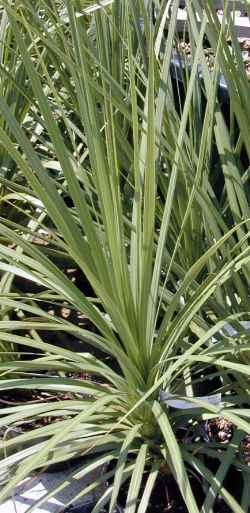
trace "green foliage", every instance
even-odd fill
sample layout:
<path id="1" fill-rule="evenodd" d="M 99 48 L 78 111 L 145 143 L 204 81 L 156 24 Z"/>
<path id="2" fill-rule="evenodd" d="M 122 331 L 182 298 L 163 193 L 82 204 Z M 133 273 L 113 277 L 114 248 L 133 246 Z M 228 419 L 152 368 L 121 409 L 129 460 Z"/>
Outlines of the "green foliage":
<path id="1" fill-rule="evenodd" d="M 39 200 L 39 212 L 21 208 L 26 222 L 1 216 L 0 270 L 31 282 L 36 291 L 0 290 L 0 308 L 20 312 L 20 317 L 0 320 L 1 343 L 37 353 L 35 357 L 1 361 L 1 391 L 33 390 L 69 394 L 71 398 L 0 409 L 0 428 L 31 424 L 20 435 L 1 441 L 2 454 L 1 471 L 11 477 L 0 493 L 1 501 L 30 472 L 46 465 L 84 454 L 95 454 L 95 459 L 83 466 L 82 475 L 105 463 L 116 462 L 115 470 L 104 472 L 101 481 L 111 478 L 109 487 L 95 507 L 95 513 L 108 503 L 112 513 L 122 482 L 129 481 L 126 512 L 146 512 L 152 489 L 163 466 L 173 474 L 190 513 L 199 511 L 189 480 L 190 469 L 202 475 L 206 495 L 203 512 L 211 512 L 217 491 L 236 513 L 244 511 L 222 484 L 231 464 L 247 474 L 248 468 L 236 456 L 240 440 L 249 430 L 249 411 L 243 407 L 249 403 L 249 336 L 241 321 L 249 318 L 249 203 L 247 195 L 247 173 L 239 162 L 240 146 L 250 153 L 246 130 L 248 85 L 238 72 L 239 61 L 227 54 L 227 43 L 208 6 L 202 24 L 198 29 L 191 1 L 188 14 L 190 35 L 194 35 L 192 69 L 187 78 L 185 100 L 178 114 L 170 74 L 178 1 L 173 2 L 167 39 L 161 21 L 168 16 L 168 3 L 163 1 L 154 26 L 151 14 L 142 1 L 115 1 L 107 10 L 98 9 L 89 17 L 69 0 L 65 8 L 60 3 L 41 0 L 39 14 L 30 0 L 24 0 L 18 9 L 4 2 L 18 63 L 22 64 L 32 99 L 26 110 L 32 111 L 42 129 L 43 150 L 51 156 L 48 164 L 38 143 L 30 138 L 23 118 L 17 116 L 6 94 L 0 97 L 0 107 L 3 123 L 0 127 L 0 141 L 10 162 L 26 180 L 25 200 L 31 204 Z M 196 433 L 201 422 L 219 416 L 234 422 L 235 439 L 218 452 L 215 444 L 206 445 L 200 437 L 191 444 L 178 440 L 178 428 L 188 423 Z M 241 134 L 233 138 L 226 125 L 217 97 L 217 73 L 221 66 L 228 82 L 233 78 L 239 95 L 230 90 L 232 111 L 238 122 Z M 216 374 L 223 400 L 218 406 L 196 398 L 197 385 Z M 224 178 L 223 193 L 218 200 L 213 189 L 214 167 L 212 157 L 215 145 L 218 150 L 221 174 Z M 65 262 L 78 268 L 91 288 L 91 292 L 78 288 L 62 270 Z M 46 304 L 68 308 L 73 314 L 78 312 L 92 324 L 85 326 L 51 313 Z M 191 401 L 189 410 L 175 410 L 159 399 L 162 390 Z M 216 55 L 214 72 L 208 72 L 203 47 L 204 33 L 209 34 Z M 57 333 L 66 333 L 78 339 L 83 349 L 79 352 L 61 346 Z M 206 453 L 220 460 L 217 472 L 214 476 L 206 466 Z M 202 64 L 205 87 L 197 86 L 197 69 Z M 228 322 L 237 329 L 238 335 L 231 338 L 224 328 Z M 54 415 L 56 421 L 44 426 L 38 420 Z M 98 486 L 101 482 L 93 482 L 81 495 Z M 34 235 L 43 240 L 47 234 L 46 244 L 37 244 Z M 148 476 L 143 494 L 141 488 L 144 473 Z M 201 115 L 202 93 L 205 100 L 205 114 Z M 246 501 L 246 480 L 241 504 Z M 89 375 L 88 379 L 79 379 L 77 373 Z"/>

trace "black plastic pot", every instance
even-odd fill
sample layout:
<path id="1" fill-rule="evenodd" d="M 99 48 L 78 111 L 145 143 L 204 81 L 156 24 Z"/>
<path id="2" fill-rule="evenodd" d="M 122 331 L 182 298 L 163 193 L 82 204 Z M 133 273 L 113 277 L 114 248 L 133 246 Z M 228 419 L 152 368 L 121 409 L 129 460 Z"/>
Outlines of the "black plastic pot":
<path id="1" fill-rule="evenodd" d="M 70 506 L 63 511 L 62 513 L 91 513 L 95 505 L 96 504 L 90 503 L 83 506 Z M 123 513 L 124 511 L 124 509 L 120 506 L 116 506 L 116 507 L 113 511 L 113 513 Z M 107 510 L 106 511 L 104 508 L 103 513 L 106 513 Z"/>
<path id="2" fill-rule="evenodd" d="M 82 456 L 73 458 L 70 460 L 63 461 L 49 465 L 46 469 L 46 473 L 52 473 L 61 472 L 67 470 L 72 470 L 76 467 L 78 466 L 85 461 L 86 461 L 86 457 Z"/>
<path id="3" fill-rule="evenodd" d="M 62 513 L 91 513 L 95 505 L 95 503 L 91 502 L 88 503 L 82 506 L 75 506 L 73 505 L 66 508 Z M 113 511 L 113 513 L 122 513 L 124 512 L 124 508 L 122 507 L 123 506 L 117 505 Z M 105 508 L 102 511 L 102 513 L 107 513 L 109 509 Z"/>
<path id="4" fill-rule="evenodd" d="M 187 64 L 184 60 L 179 54 L 176 53 L 172 56 L 170 69 L 171 75 L 173 80 L 178 80 L 182 84 L 184 84 L 184 71 L 187 65 L 190 72 L 191 70 L 191 64 Z M 221 74 L 219 74 L 218 79 L 218 97 L 220 102 L 227 104 L 229 104 L 229 99 L 228 88 L 224 76 Z M 198 64 L 198 78 L 204 86 L 204 82 L 202 70 L 202 66 Z"/>
<path id="5" fill-rule="evenodd" d="M 91 513 L 92 509 L 93 511 L 94 504 L 92 503 L 87 503 L 87 504 L 80 506 L 73 506 L 73 505 L 66 508 L 62 513 Z"/>

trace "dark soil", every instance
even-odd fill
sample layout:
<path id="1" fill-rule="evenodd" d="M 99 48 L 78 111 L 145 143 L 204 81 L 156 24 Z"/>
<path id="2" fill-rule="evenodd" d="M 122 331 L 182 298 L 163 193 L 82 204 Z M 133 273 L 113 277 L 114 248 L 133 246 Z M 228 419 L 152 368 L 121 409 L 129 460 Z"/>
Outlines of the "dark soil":
<path id="1" fill-rule="evenodd" d="M 188 511 L 177 485 L 173 478 L 170 474 L 165 474 L 163 473 L 157 482 L 152 493 L 149 505 L 147 509 L 147 513 L 188 513 Z M 204 499 L 204 492 L 203 494 L 201 483 L 198 477 L 192 477 L 191 475 L 190 480 L 195 498 L 199 506 L 201 507 Z M 213 511 L 216 513 L 231 513 L 231 510 L 222 498 L 218 498 L 215 503 Z M 126 502 L 127 492 L 127 486 L 124 486 L 119 496 L 119 503 L 124 507 Z"/>
<path id="2" fill-rule="evenodd" d="M 50 393 L 39 391 L 41 390 L 36 390 L 14 389 L 1 394 L 0 401 L 0 407 L 12 406 L 16 406 L 22 404 L 35 404 L 52 401 L 58 401 L 72 399 L 72 394 L 68 393 L 48 392 Z"/>

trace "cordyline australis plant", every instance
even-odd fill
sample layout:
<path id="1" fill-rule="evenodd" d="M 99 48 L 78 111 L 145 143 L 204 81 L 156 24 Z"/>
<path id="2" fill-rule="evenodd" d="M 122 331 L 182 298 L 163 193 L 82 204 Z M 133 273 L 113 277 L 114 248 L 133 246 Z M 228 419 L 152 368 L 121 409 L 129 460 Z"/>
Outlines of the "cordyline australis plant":
<path id="1" fill-rule="evenodd" d="M 4 4 L 15 40 L 15 49 L 24 65 L 43 132 L 43 143 L 51 157 L 51 168 L 61 170 L 59 175 L 52 174 L 4 98 L 0 97 L 0 109 L 9 131 L 0 128 L 1 143 L 26 179 L 32 195 L 38 199 L 43 212 L 42 227 L 49 236 L 49 245 L 36 245 L 28 224 L 1 219 L 1 269 L 35 283 L 42 290 L 37 293 L 1 293 L 1 307 L 23 312 L 20 320 L 1 320 L 1 341 L 38 354 L 32 359 L 0 363 L 2 374 L 0 389 L 6 391 L 22 389 L 64 393 L 64 398 L 1 409 L 1 429 L 10 431 L 17 425 L 22 434 L 2 440 L 1 472 L 9 478 L 0 494 L 1 501 L 23 479 L 36 469 L 84 454 L 87 460 L 80 471 L 72 471 L 72 478 L 77 479 L 103 464 L 105 469 L 101 477 L 81 492 L 82 497 L 103 483 L 110 483 L 92 511 L 99 512 L 105 505 L 112 513 L 122 485 L 126 480 L 128 488 L 126 512 L 146 512 L 153 488 L 163 469 L 174 477 L 190 513 L 199 511 L 189 480 L 190 471 L 203 476 L 205 493 L 203 511 L 211 511 L 218 491 L 234 512 L 244 512 L 248 501 L 246 478 L 240 505 L 222 484 L 232 463 L 245 473 L 247 468 L 237 455 L 240 439 L 249 432 L 248 411 L 243 406 L 249 402 L 249 341 L 240 320 L 247 318 L 246 301 L 250 254 L 248 239 L 249 216 L 231 214 L 228 224 L 220 213 L 209 183 L 209 155 L 214 124 L 223 122 L 216 98 L 217 63 L 212 74 L 207 74 L 202 45 L 207 26 L 205 15 L 199 30 L 190 7 L 190 23 L 195 36 L 193 64 L 181 116 L 176 114 L 169 72 L 178 2 L 173 2 L 167 39 L 164 39 L 164 20 L 169 14 L 167 2 L 163 4 L 153 26 L 150 10 L 140 1 L 116 1 L 86 17 L 80 4 L 40 1 L 40 11 L 33 10 L 33 2 L 27 0 L 15 5 Z M 187 443 L 178 436 L 178 429 L 189 424 L 195 433 L 202 421 L 220 416 L 234 423 L 234 439 L 220 453 L 200 440 Z M 193 143 L 191 131 L 191 106 L 196 94 L 197 65 L 203 62 L 207 103 L 198 146 Z M 222 402 L 217 406 L 194 396 L 196 383 L 218 375 Z M 92 323 L 88 328 L 51 314 L 43 306 L 45 302 L 66 307 L 73 312 L 79 312 Z M 61 269 L 61 260 L 78 267 L 93 292 L 91 297 L 72 282 Z M 81 353 L 51 342 L 51 334 L 60 332 L 77 337 L 83 348 Z M 162 390 L 190 403 L 190 410 L 176 410 L 160 399 Z M 211 18 L 213 42 L 219 58 L 224 59 L 224 35 Z M 220 459 L 215 476 L 206 466 L 206 454 Z M 228 321 L 236 327 L 239 336 L 229 337 L 223 328 Z M 198 227 L 200 251 L 192 251 L 193 231 Z M 244 182 L 240 179 L 237 183 L 245 210 Z M 40 420 L 48 416 L 56 418 L 50 425 L 41 425 Z M 243 96 L 245 85 L 234 74 Z M 223 133 L 216 131 L 223 152 Z M 49 494 L 68 486 L 66 481 Z M 79 373 L 87 374 L 89 379 L 78 379 Z M 92 353 L 83 350 L 88 342 Z M 88 462 L 88 454 L 96 455 Z"/>

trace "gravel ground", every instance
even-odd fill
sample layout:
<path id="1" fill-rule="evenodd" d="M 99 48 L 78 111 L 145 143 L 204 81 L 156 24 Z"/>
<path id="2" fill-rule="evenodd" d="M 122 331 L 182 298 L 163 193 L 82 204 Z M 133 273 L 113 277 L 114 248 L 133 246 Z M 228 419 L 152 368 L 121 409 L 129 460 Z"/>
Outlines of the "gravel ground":
<path id="1" fill-rule="evenodd" d="M 250 79 L 250 38 L 238 38 L 242 54 L 242 58 L 245 65 L 245 70 Z M 190 43 L 182 41 L 177 45 L 179 51 L 185 54 L 186 58 L 191 61 L 191 50 Z M 205 53 L 210 70 L 213 69 L 214 61 L 214 51 L 209 47 L 205 49 Z M 239 17 L 247 16 L 247 13 L 244 11 L 235 11 L 235 16 Z M 223 16 L 223 10 L 218 10 L 217 13 Z M 230 39 L 228 41 L 229 47 L 231 47 Z"/>
<path id="2" fill-rule="evenodd" d="M 246 39 L 240 38 L 239 41 L 240 46 L 242 54 L 242 56 L 245 67 L 246 72 L 248 77 L 250 78 L 250 39 Z M 189 43 L 182 41 L 177 45 L 178 50 L 181 54 L 185 53 L 184 54 L 187 59 L 187 60 L 191 62 L 192 57 L 191 56 L 191 48 L 190 43 Z M 214 56 L 214 51 L 210 48 L 205 48 L 204 50 L 208 65 L 211 71 L 213 69 L 215 54 Z M 230 46 L 230 41 L 229 44 Z"/>

